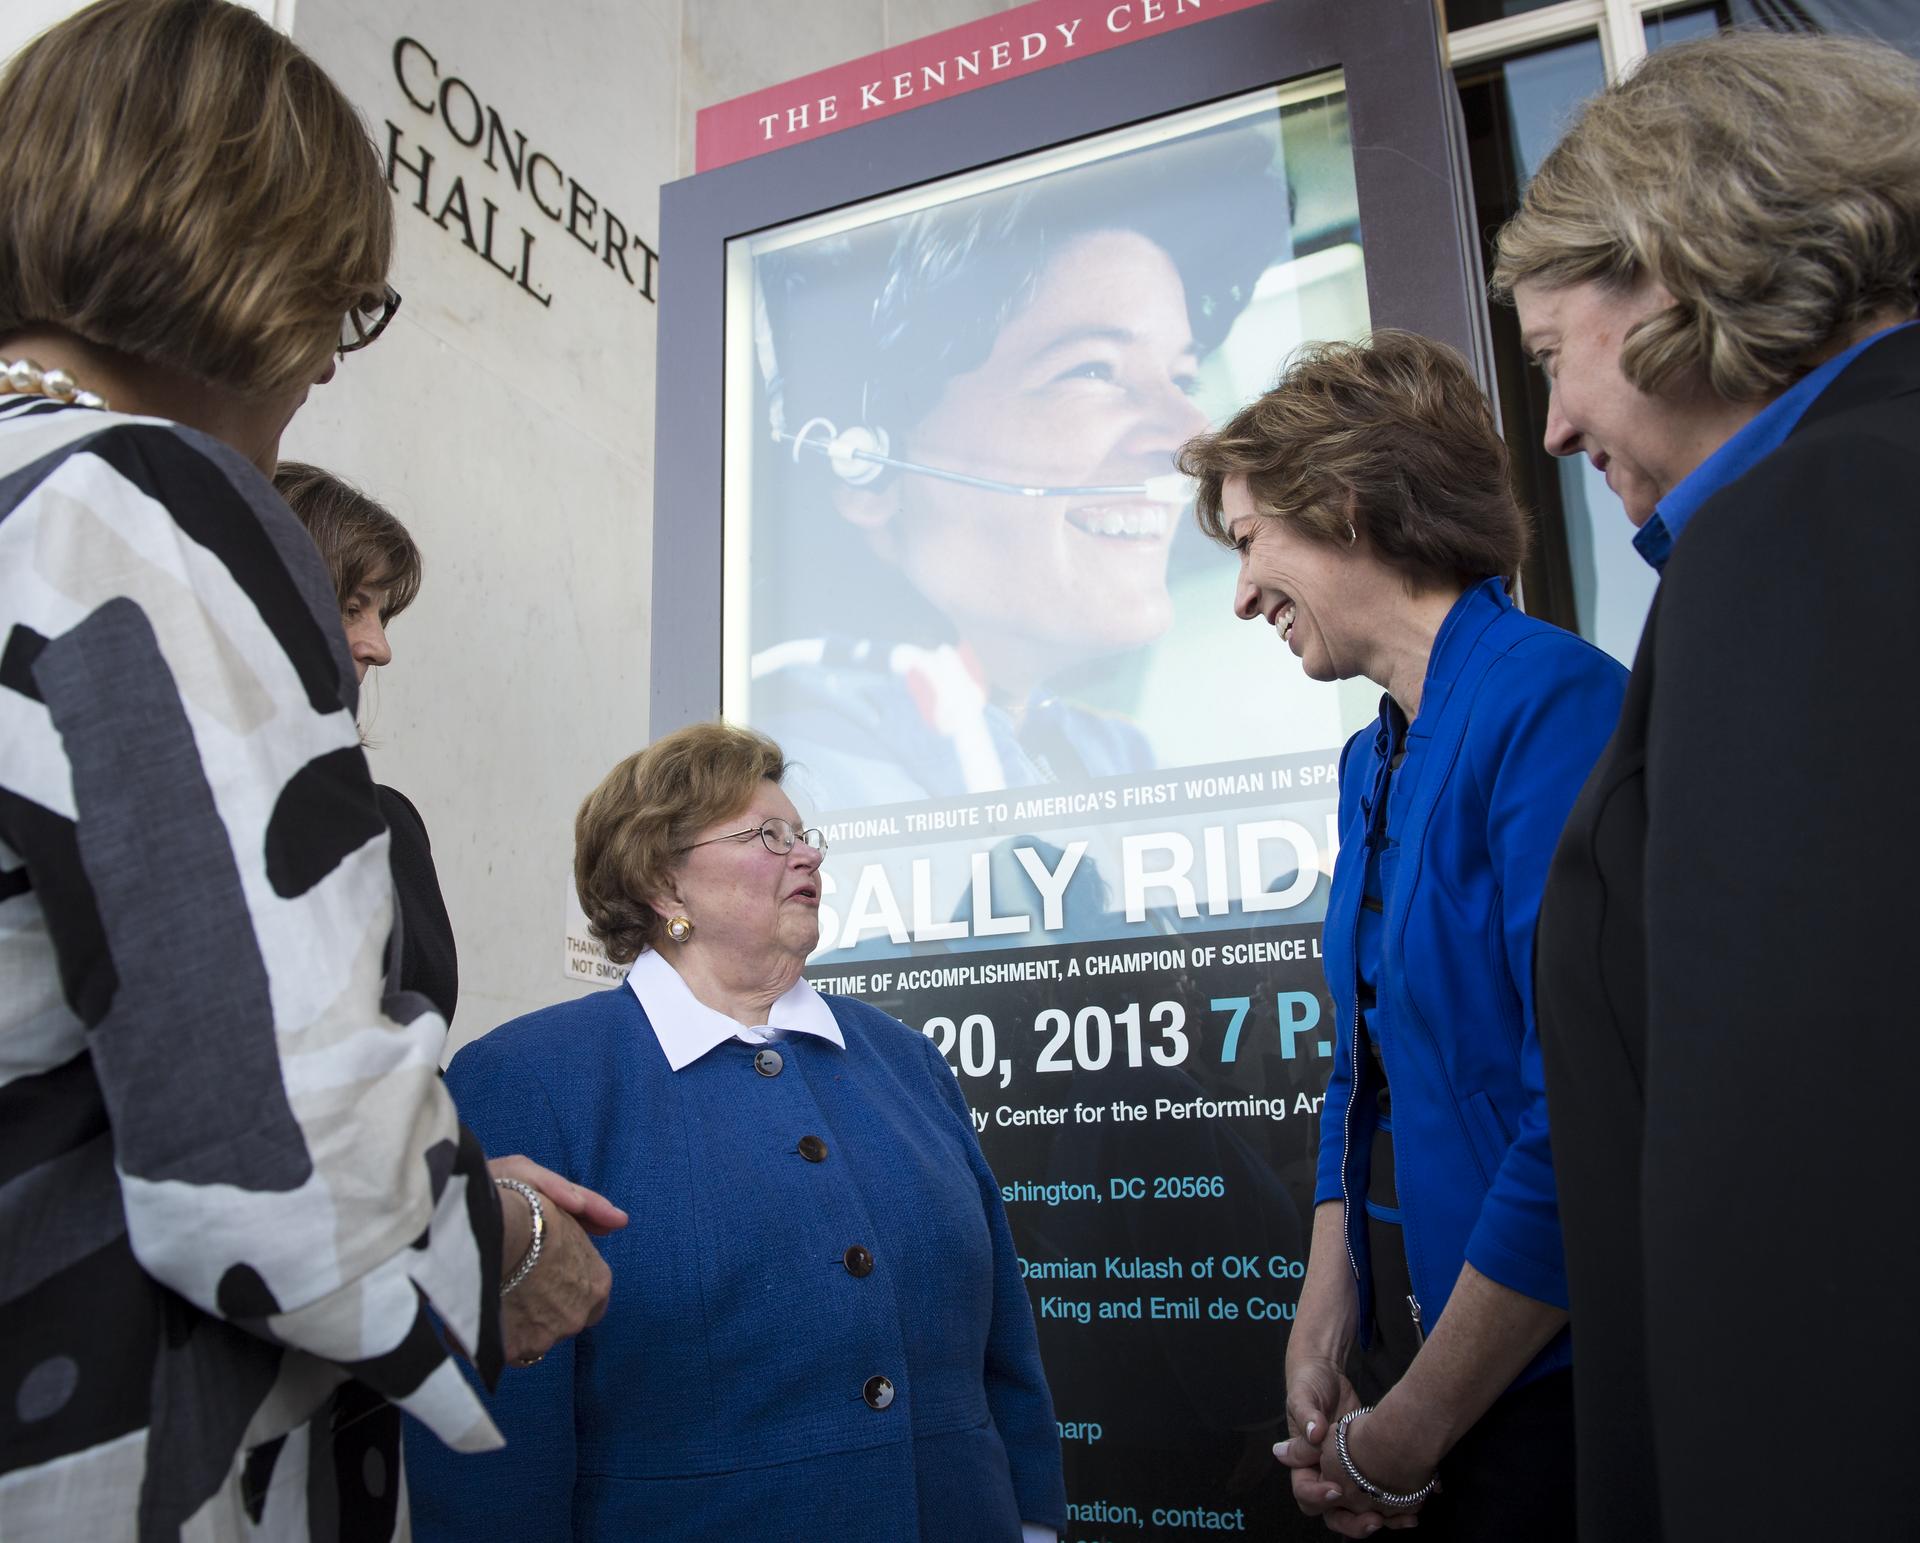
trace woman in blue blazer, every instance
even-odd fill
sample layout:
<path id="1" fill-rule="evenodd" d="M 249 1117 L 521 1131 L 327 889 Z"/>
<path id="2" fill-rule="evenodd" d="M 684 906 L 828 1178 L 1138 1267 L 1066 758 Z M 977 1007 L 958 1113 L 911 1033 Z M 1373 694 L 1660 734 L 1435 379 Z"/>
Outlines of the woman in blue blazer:
<path id="1" fill-rule="evenodd" d="M 1625 671 L 1581 639 L 1518 612 L 1505 585 L 1526 554 L 1526 524 L 1508 489 L 1505 450 L 1464 360 L 1447 348 L 1407 333 L 1379 332 L 1367 344 L 1322 344 L 1304 353 L 1266 396 L 1182 452 L 1182 467 L 1199 477 L 1202 526 L 1241 554 L 1237 614 L 1269 622 L 1313 679 L 1369 678 L 1384 688 L 1378 725 L 1354 736 L 1341 755 L 1339 844 L 1322 947 L 1339 1034 L 1323 1113 L 1313 1244 L 1287 1355 L 1289 1440 L 1277 1447 L 1302 1507 L 1348 1537 L 1419 1520 L 1422 1535 L 1489 1540 L 1571 1538 L 1573 1453 L 1565 1281 L 1530 980 L 1533 931 L 1547 869 L 1562 823 L 1607 736 L 1621 701 Z M 1348 1372 L 1356 1339 L 1367 1351 Z"/>
<path id="2" fill-rule="evenodd" d="M 786 764 L 771 740 L 713 723 L 680 730 L 619 765 L 581 807 L 575 873 L 583 906 L 613 959 L 634 964 L 624 985 L 517 1019 L 464 1048 L 447 1073 L 462 1114 L 486 1141 L 507 1140 L 622 1199 L 632 1219 L 624 1232 L 600 1240 L 616 1281 L 605 1318 L 584 1336 L 503 1380 L 489 1407 L 509 1446 L 478 1461 L 447 1461 L 426 1441 L 408 1444 L 416 1533 L 425 1540 L 840 1539 L 1013 1540 L 1052 1536 L 1066 1522 L 1060 1451 L 1030 1308 L 1002 1204 L 953 1076 L 926 1038 L 858 1000 L 818 996 L 800 974 L 818 933 L 820 843 L 779 786 Z"/>

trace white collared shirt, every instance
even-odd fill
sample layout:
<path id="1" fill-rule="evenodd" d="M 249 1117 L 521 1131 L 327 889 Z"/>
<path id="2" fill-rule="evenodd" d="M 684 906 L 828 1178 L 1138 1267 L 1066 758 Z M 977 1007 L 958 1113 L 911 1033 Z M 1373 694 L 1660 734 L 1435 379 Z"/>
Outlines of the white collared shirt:
<path id="1" fill-rule="evenodd" d="M 843 1034 L 829 1006 L 803 977 L 773 1003 L 765 1026 L 747 1027 L 698 1001 L 680 974 L 655 949 L 639 954 L 626 978 L 648 1019 L 671 1068 L 678 1072 L 729 1040 L 762 1045 L 786 1033 L 809 1033 L 845 1049 Z"/>

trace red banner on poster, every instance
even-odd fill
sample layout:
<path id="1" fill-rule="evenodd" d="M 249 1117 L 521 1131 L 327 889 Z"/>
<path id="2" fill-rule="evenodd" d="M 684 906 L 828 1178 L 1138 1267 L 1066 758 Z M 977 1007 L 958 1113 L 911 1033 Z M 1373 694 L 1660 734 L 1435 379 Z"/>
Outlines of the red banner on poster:
<path id="1" fill-rule="evenodd" d="M 1017 8 L 701 110 L 696 123 L 696 170 L 702 172 L 1085 56 L 1263 3 L 1268 0 L 1037 0 Z"/>

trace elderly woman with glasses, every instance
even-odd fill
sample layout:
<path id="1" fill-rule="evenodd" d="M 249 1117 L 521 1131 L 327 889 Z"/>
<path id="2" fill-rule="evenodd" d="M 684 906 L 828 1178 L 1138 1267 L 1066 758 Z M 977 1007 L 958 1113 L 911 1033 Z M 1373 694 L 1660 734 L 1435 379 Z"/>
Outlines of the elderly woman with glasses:
<path id="1" fill-rule="evenodd" d="M 780 786 L 787 764 L 775 743 L 746 729 L 707 723 L 679 730 L 619 764 L 583 804 L 576 825 L 575 883 L 595 935 L 630 973 L 624 985 L 517 1019 L 464 1048 L 448 1070 L 448 1084 L 477 1133 L 573 1171 L 631 1209 L 630 1227 L 605 1242 L 615 1293 L 601 1325 L 502 1387 L 489 1409 L 512 1443 L 509 1459 L 447 1461 L 432 1442 L 409 1443 L 416 1530 L 427 1541 L 669 1538 L 1006 1540 L 1053 1535 L 1066 1519 L 1057 1431 L 1022 1276 L 999 1195 L 953 1075 L 925 1037 L 857 1000 L 819 995 L 801 974 L 819 935 L 821 841 Z"/>

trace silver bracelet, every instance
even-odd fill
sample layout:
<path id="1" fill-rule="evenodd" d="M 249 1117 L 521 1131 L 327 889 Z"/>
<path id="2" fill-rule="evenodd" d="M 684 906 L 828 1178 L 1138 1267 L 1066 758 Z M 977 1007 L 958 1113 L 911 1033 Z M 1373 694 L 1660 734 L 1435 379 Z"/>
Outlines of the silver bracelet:
<path id="1" fill-rule="evenodd" d="M 531 1186 L 513 1178 L 497 1177 L 494 1181 L 496 1186 L 514 1191 L 526 1199 L 531 1209 L 531 1242 L 525 1255 L 513 1273 L 500 1287 L 500 1295 L 504 1297 L 526 1278 L 538 1262 L 542 1248 L 544 1228 L 544 1215 L 540 1195 Z"/>
<path id="2" fill-rule="evenodd" d="M 1351 1481 L 1374 1501 L 1382 1505 L 1398 1508 L 1410 1508 L 1420 1505 L 1430 1497 L 1438 1487 L 1439 1480 L 1437 1472 L 1417 1491 L 1404 1494 L 1393 1493 L 1376 1484 L 1361 1473 L 1349 1454 L 1347 1430 L 1351 1421 L 1373 1412 L 1373 1405 L 1351 1410 L 1339 1420 L 1336 1430 L 1336 1448 L 1338 1456 Z"/>

